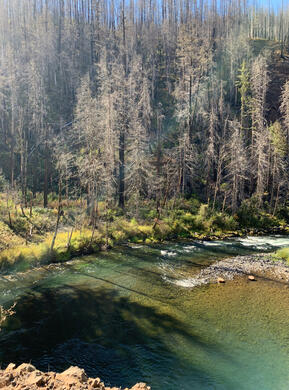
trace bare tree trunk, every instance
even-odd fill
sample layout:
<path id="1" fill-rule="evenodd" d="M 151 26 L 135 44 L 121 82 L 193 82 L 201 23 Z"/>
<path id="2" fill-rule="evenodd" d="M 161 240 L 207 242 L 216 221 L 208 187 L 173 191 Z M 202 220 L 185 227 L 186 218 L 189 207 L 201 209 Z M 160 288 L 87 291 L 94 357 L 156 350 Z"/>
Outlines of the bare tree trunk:
<path id="1" fill-rule="evenodd" d="M 125 145 L 125 138 L 124 129 L 120 129 L 119 144 L 119 207 L 123 209 L 124 207 L 125 201 L 124 197 L 125 187 L 125 175 L 124 171 L 125 165 L 125 159 L 124 161 L 125 155 L 124 151 Z"/>
<path id="2" fill-rule="evenodd" d="M 50 252 L 52 252 L 54 248 L 55 243 L 59 227 L 60 220 L 63 213 L 62 210 L 62 178 L 60 175 L 59 181 L 58 192 L 59 190 L 58 197 L 58 205 L 57 220 L 53 237 L 50 249 Z"/>
<path id="3" fill-rule="evenodd" d="M 107 201 L 106 199 L 105 208 L 105 250 L 107 250 L 109 246 L 109 241 L 108 243 L 109 237 L 108 231 L 109 227 L 108 222 L 109 224 L 108 217 L 108 206 Z"/>
<path id="4" fill-rule="evenodd" d="M 274 204 L 273 216 L 275 215 L 278 204 L 279 199 L 280 183 L 278 183 L 277 191 L 276 195 L 275 206 Z"/>
<path id="5" fill-rule="evenodd" d="M 47 208 L 48 204 L 48 141 L 47 137 L 48 137 L 47 131 L 46 129 L 45 142 L 45 150 L 44 155 L 45 153 L 44 160 L 44 181 L 43 200 L 43 204 L 44 208 Z"/>
<path id="6" fill-rule="evenodd" d="M 126 113 L 123 113 L 124 122 L 120 129 L 119 142 L 119 207 L 124 208 L 125 200 L 124 196 L 125 190 L 125 137 L 126 117 Z M 123 0 L 122 3 L 122 30 L 123 38 L 122 36 L 123 42 L 123 65 L 124 69 L 125 79 L 127 78 L 127 67 L 126 44 L 126 37 L 125 14 L 125 1 Z"/>
<path id="7" fill-rule="evenodd" d="M 69 250 L 71 245 L 71 241 L 74 229 L 74 228 L 73 226 L 70 233 L 68 233 L 68 234 L 67 250 Z"/>
<path id="8" fill-rule="evenodd" d="M 222 212 L 224 212 L 226 204 L 227 197 L 227 193 L 225 193 L 224 196 L 222 208 Z"/>

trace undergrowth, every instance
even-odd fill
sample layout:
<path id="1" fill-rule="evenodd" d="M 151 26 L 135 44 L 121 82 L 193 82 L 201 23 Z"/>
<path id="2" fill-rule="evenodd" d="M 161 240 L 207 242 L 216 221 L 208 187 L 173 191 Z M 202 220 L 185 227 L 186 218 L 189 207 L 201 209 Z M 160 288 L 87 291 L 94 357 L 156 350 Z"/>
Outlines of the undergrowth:
<path id="1" fill-rule="evenodd" d="M 269 232 L 277 228 L 286 234 L 289 214 L 287 208 L 281 208 L 276 211 L 276 215 L 272 215 L 265 209 L 259 209 L 256 200 L 252 198 L 243 202 L 236 214 L 232 215 L 225 211 L 213 210 L 209 205 L 200 203 L 197 199 L 169 201 L 159 217 L 156 211 L 154 202 L 144 202 L 138 213 L 138 218 L 125 214 L 120 209 L 110 209 L 108 213 L 109 219 L 104 214 L 105 208 L 103 203 L 99 203 L 98 215 L 95 230 L 91 225 L 91 217 L 86 213 L 81 211 L 81 201 L 75 201 L 70 208 L 68 202 L 63 206 L 64 214 L 53 250 L 50 249 L 57 215 L 57 209 L 53 208 L 44 209 L 39 206 L 22 209 L 12 204 L 9 205 L 9 215 L 0 197 L 0 251 L 0 266 L 2 270 L 15 266 L 22 268 L 56 262 L 66 261 L 76 256 L 98 252 L 100 250 L 117 244 L 126 242 L 151 244 L 167 240 L 190 239 L 223 238 L 243 234 L 254 234 L 258 231 Z M 56 201 L 52 197 L 51 202 Z"/>

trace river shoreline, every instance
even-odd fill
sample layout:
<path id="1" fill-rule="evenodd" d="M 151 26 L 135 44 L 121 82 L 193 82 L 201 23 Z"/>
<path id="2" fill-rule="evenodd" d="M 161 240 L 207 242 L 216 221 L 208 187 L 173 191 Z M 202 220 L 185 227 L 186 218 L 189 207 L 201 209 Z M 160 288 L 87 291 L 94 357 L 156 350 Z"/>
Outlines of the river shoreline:
<path id="1" fill-rule="evenodd" d="M 262 230 L 246 230 L 230 232 L 224 232 L 205 234 L 196 232 L 189 238 L 177 237 L 168 239 L 159 239 L 149 243 L 144 240 L 135 241 L 127 240 L 116 240 L 108 245 L 104 245 L 99 242 L 91 241 L 90 237 L 91 233 L 87 236 L 81 236 L 77 242 L 77 248 L 71 244 L 68 248 L 66 244 L 60 246 L 52 251 L 49 248 L 48 241 L 30 245 L 17 247 L 2 251 L 0 251 L 0 269 L 2 276 L 17 269 L 23 271 L 44 265 L 64 263 L 78 257 L 95 254 L 115 248 L 123 246 L 130 246 L 133 244 L 145 244 L 149 245 L 173 243 L 179 242 L 188 243 L 192 243 L 198 241 L 203 242 L 216 240 L 221 241 L 228 239 L 251 237 L 257 236 L 260 237 L 268 235 L 276 236 L 289 236 L 288 231 L 280 227 Z M 83 245 L 78 244 L 83 240 Z"/>
<path id="2" fill-rule="evenodd" d="M 86 374 L 84 370 L 78 367 L 71 367 L 62 373 L 48 372 L 44 373 L 36 369 L 33 365 L 24 363 L 16 367 L 16 364 L 10 363 L 5 370 L 0 370 L 0 388 L 4 389 L 27 390 L 47 389 L 62 390 L 121 390 L 121 388 L 113 387 L 106 387 L 102 381 L 98 378 L 89 378 Z M 127 388 L 123 390 L 150 390 L 150 387 L 143 383 L 138 383 L 130 389 Z"/>
<path id="3" fill-rule="evenodd" d="M 261 253 L 259 254 L 238 256 L 227 258 L 217 261 L 211 265 L 201 270 L 198 274 L 193 277 L 181 280 L 175 283 L 179 286 L 184 287 L 197 287 L 203 285 L 214 283 L 224 283 L 229 280 L 232 280 L 236 277 L 245 277 L 254 276 L 255 280 L 252 277 L 247 280 L 255 281 L 259 278 L 263 278 L 271 280 L 280 281 L 285 284 L 289 284 L 289 266 L 284 261 L 280 260 L 277 261 L 273 259 L 271 255 L 267 253 Z"/>

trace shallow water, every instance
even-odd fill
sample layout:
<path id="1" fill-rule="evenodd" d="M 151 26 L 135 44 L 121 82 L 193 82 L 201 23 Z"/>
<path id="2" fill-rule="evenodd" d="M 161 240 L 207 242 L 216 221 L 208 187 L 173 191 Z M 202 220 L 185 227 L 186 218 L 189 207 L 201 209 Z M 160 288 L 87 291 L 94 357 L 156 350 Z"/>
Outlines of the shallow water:
<path id="1" fill-rule="evenodd" d="M 260 279 L 255 283 L 240 278 L 222 285 L 211 285 L 191 289 L 180 286 L 180 281 L 184 281 L 213 261 L 231 255 L 273 250 L 281 246 L 289 246 L 289 238 L 278 237 L 253 238 L 210 242 L 176 243 L 153 247 L 138 245 L 120 248 L 97 256 L 83 257 L 62 265 L 55 265 L 0 277 L 0 304 L 7 306 L 17 300 L 16 315 L 10 319 L 0 334 L 0 360 L 3 366 L 11 361 L 16 362 L 30 361 L 42 370 L 52 369 L 59 371 L 73 364 L 85 368 L 89 375 L 101 377 L 107 384 L 129 386 L 139 381 L 145 381 L 155 390 L 191 389 L 270 390 L 284 390 L 289 388 L 289 290 L 285 284 Z"/>

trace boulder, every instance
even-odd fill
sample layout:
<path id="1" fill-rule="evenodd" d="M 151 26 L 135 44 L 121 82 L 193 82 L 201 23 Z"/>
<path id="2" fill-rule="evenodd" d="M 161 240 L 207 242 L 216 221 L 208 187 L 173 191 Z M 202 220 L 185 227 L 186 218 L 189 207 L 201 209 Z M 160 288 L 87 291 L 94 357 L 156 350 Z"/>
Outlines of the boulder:
<path id="1" fill-rule="evenodd" d="M 71 366 L 70 368 L 58 375 L 58 378 L 68 383 L 73 383 L 77 382 L 77 381 L 82 383 L 87 382 L 88 378 L 84 370 L 76 366 Z"/>
<path id="2" fill-rule="evenodd" d="M 30 386 L 34 385 L 38 386 L 42 386 L 46 383 L 44 375 L 39 371 L 37 370 L 38 371 L 34 371 L 26 378 L 25 383 Z"/>
<path id="3" fill-rule="evenodd" d="M 35 390 L 39 389 L 48 390 L 122 390 L 118 387 L 105 387 L 104 383 L 98 378 L 88 378 L 84 370 L 80 368 L 72 366 L 68 369 L 60 374 L 53 372 L 49 372 L 45 373 L 38 370 L 31 364 L 21 364 L 18 368 L 12 363 L 4 370 L 0 370 L 0 390 Z M 144 383 L 139 383 L 129 389 L 127 388 L 124 390 L 151 390 L 151 388 Z"/>
<path id="4" fill-rule="evenodd" d="M 256 279 L 253 275 L 249 275 L 248 278 L 248 280 L 252 281 L 256 281 Z"/>
<path id="5" fill-rule="evenodd" d="M 5 388 L 9 385 L 10 385 L 13 379 L 13 375 L 10 373 L 8 373 L 6 374 L 2 376 L 1 375 L 0 382 L 0 388 Z"/>
<path id="6" fill-rule="evenodd" d="M 217 280 L 218 283 L 225 283 L 225 280 L 223 278 L 219 277 Z"/>
<path id="7" fill-rule="evenodd" d="M 88 380 L 88 384 L 94 389 L 96 389 L 100 390 L 105 389 L 104 385 L 101 381 L 100 378 L 91 378 Z"/>
<path id="8" fill-rule="evenodd" d="M 150 386 L 148 386 L 144 383 L 139 383 L 137 384 L 130 389 L 132 390 L 151 390 Z"/>
<path id="9" fill-rule="evenodd" d="M 22 364 L 15 369 L 15 373 L 19 375 L 21 375 L 35 371 L 36 369 L 33 365 L 25 363 Z"/>
<path id="10" fill-rule="evenodd" d="M 6 372 L 14 370 L 16 366 L 14 363 L 10 363 L 6 368 L 5 370 Z"/>

